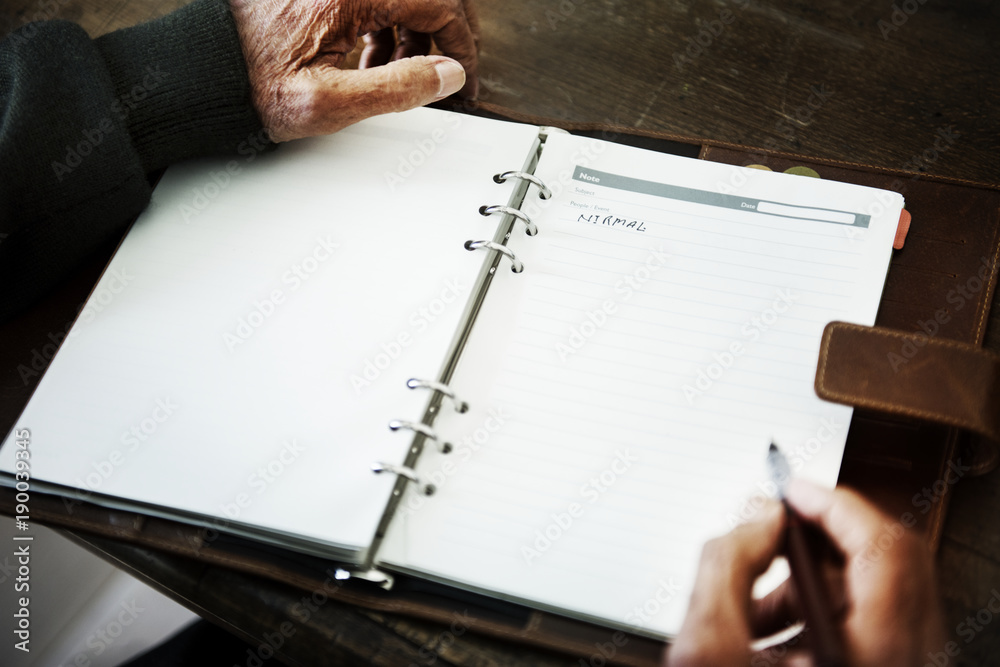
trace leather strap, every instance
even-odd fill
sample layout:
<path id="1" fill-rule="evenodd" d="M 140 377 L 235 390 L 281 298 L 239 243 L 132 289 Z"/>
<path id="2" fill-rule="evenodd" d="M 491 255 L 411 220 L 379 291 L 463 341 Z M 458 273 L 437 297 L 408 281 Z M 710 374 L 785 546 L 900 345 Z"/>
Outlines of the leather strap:
<path id="1" fill-rule="evenodd" d="M 824 330 L 815 384 L 817 395 L 826 400 L 955 426 L 983 435 L 995 443 L 1000 441 L 1000 356 L 969 344 L 933 337 L 921 332 L 907 332 L 831 321 Z"/>

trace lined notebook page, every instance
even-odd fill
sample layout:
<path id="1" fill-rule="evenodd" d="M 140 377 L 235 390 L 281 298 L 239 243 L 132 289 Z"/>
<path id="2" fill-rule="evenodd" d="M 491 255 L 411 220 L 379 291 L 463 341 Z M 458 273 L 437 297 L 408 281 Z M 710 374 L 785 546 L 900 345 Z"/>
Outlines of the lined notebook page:
<path id="1" fill-rule="evenodd" d="M 224 531 L 264 531 L 264 538 L 304 549 L 343 549 L 346 557 L 369 544 L 395 479 L 370 472 L 372 461 L 402 463 L 412 434 L 387 430 L 389 419 L 420 420 L 429 396 L 405 388 L 407 377 L 436 377 L 484 256 L 463 250 L 465 240 L 493 232 L 497 221 L 477 213 L 484 200 L 506 201 L 513 184 L 496 185 L 493 174 L 521 167 L 538 132 L 535 128 L 422 109 L 367 120 L 332 136 L 291 143 L 261 155 L 247 142 L 234 162 L 206 161 L 172 166 L 156 189 L 151 206 L 134 225 L 17 425 L 31 430 L 32 479 L 76 488 L 91 500 L 112 504 L 149 503 L 151 513 L 187 512 Z M 11 471 L 15 448 L 9 442 L 0 452 L 1 469 Z"/>
<path id="2" fill-rule="evenodd" d="M 452 455 L 430 454 L 421 460 L 420 473 L 439 488 L 431 498 L 409 495 L 381 557 L 395 567 L 657 636 L 670 636 L 680 628 L 702 543 L 753 514 L 755 500 L 770 492 L 764 460 L 772 438 L 786 453 L 796 474 L 833 486 L 836 481 L 851 411 L 816 399 L 812 388 L 821 331 L 829 320 L 873 323 L 903 199 L 895 193 L 655 154 L 582 138 L 554 135 L 546 144 L 536 173 L 559 192 L 549 203 L 531 197 L 525 206 L 540 226 L 537 237 L 526 238 L 519 228 L 510 245 L 527 267 L 521 275 L 499 270 L 452 386 L 474 406 L 467 415 L 442 414 L 437 427 L 456 444 Z"/>

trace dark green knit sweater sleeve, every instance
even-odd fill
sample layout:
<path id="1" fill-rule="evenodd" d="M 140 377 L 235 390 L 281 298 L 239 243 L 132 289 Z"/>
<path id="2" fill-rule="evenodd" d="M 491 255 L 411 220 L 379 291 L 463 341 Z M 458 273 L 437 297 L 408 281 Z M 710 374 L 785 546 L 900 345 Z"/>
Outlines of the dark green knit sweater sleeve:
<path id="1" fill-rule="evenodd" d="M 225 0 L 199 0 L 163 18 L 91 40 L 78 25 L 60 21 L 25 25 L 0 43 L 0 320 L 7 319 L 27 306 L 79 265 L 88 254 L 121 233 L 150 200 L 147 174 L 184 158 L 234 151 L 240 143 L 260 133 L 261 126 L 251 103 L 250 88 L 236 29 Z"/>

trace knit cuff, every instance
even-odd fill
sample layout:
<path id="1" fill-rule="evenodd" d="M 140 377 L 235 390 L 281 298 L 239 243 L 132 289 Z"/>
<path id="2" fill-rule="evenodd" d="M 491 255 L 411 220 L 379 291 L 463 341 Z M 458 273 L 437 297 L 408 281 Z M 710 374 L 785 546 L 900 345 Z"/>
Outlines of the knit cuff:
<path id="1" fill-rule="evenodd" d="M 148 173 L 185 158 L 234 152 L 239 144 L 253 137 L 255 145 L 262 135 L 262 126 L 252 104 L 251 89 L 237 30 L 226 0 L 196 0 L 191 4 L 160 19 L 104 35 L 95 41 L 114 83 L 116 97 L 114 112 L 124 119 L 144 169 Z"/>

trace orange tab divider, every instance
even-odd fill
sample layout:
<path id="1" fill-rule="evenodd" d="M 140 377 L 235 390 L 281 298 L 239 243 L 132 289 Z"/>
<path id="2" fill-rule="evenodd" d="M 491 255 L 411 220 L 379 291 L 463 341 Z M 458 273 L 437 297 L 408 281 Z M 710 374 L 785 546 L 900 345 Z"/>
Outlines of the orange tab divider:
<path id="1" fill-rule="evenodd" d="M 903 248 L 906 237 L 910 227 L 911 219 L 911 215 L 907 210 L 903 209 L 901 212 L 894 240 L 893 244 L 893 248 L 897 250 Z"/>

